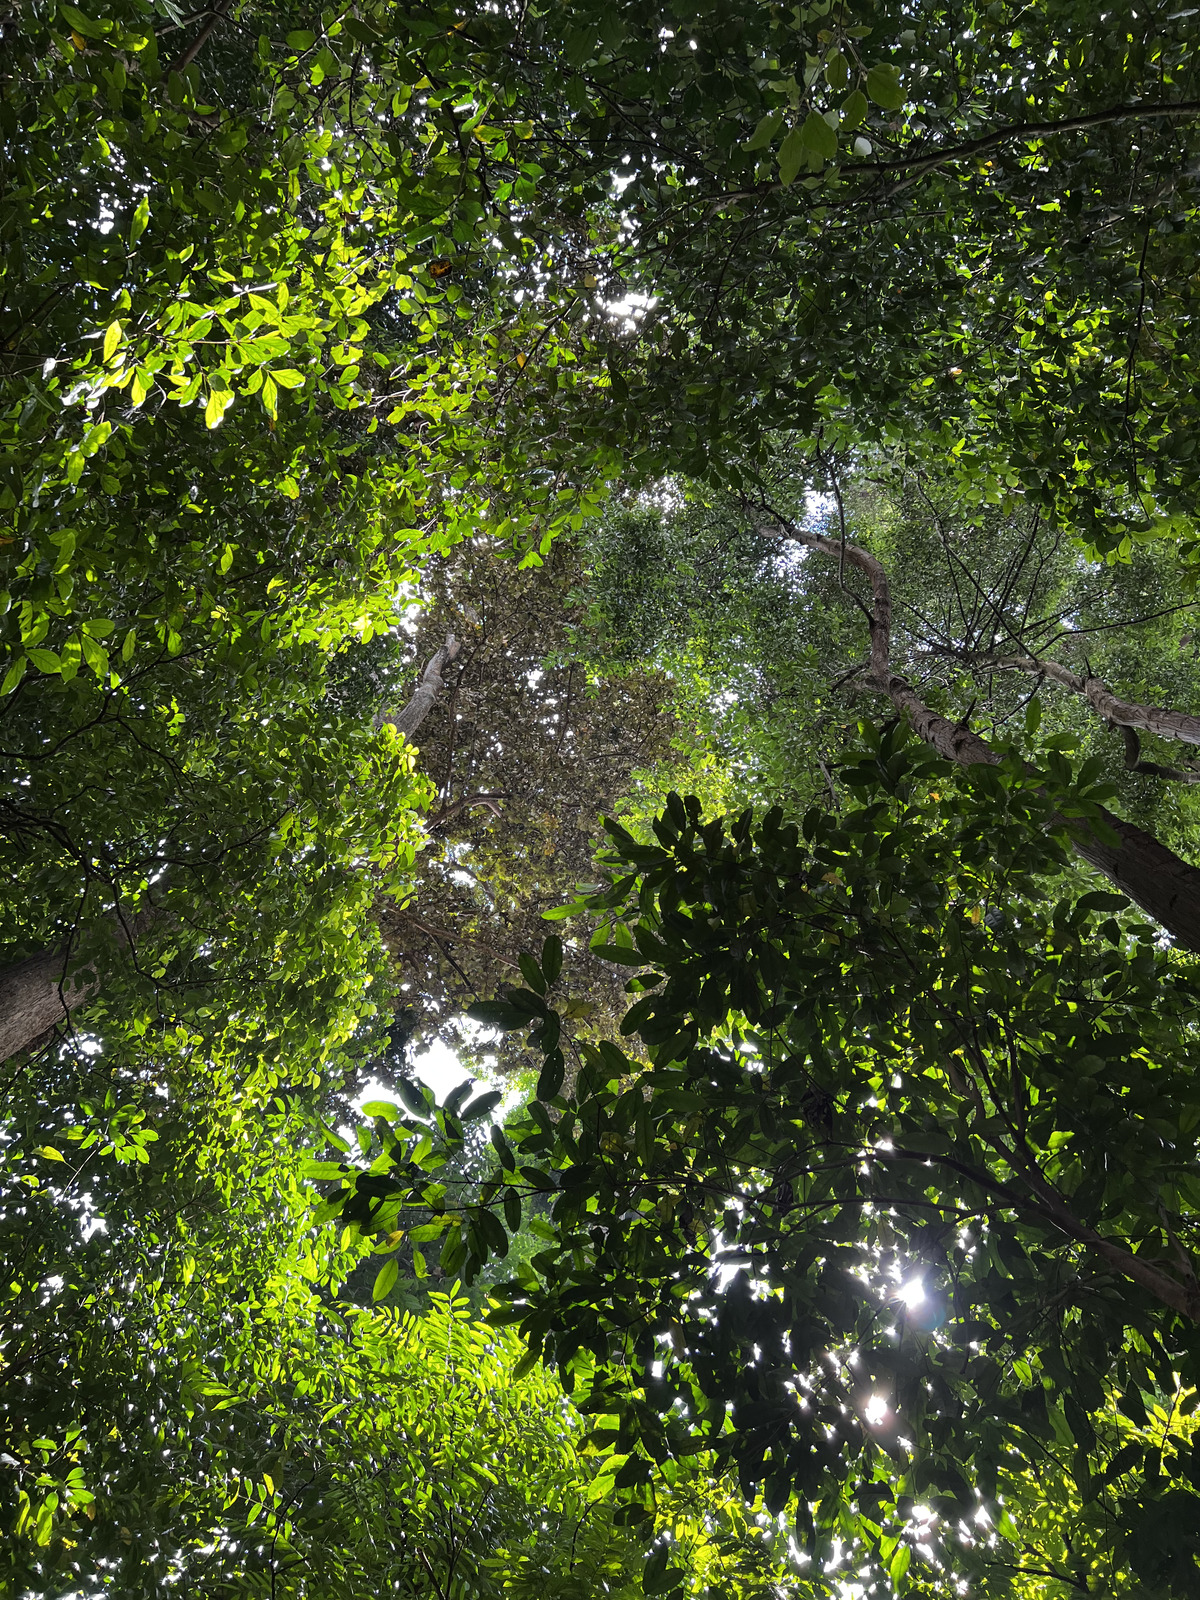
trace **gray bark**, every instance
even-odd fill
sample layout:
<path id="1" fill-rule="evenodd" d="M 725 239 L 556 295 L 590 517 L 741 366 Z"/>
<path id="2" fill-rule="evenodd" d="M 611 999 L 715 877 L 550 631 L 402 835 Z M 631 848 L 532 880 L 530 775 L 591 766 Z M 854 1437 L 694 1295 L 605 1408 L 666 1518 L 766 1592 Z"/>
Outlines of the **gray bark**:
<path id="1" fill-rule="evenodd" d="M 389 724 L 410 741 L 434 706 L 443 687 L 442 670 L 458 656 L 461 645 L 452 633 L 447 635 L 445 643 L 428 662 L 412 698 L 400 712 L 384 714 L 377 719 L 377 726 Z"/>
<path id="2" fill-rule="evenodd" d="M 1153 836 L 1103 809 L 1100 818 L 1118 839 L 1115 845 L 1102 840 L 1085 820 L 1053 817 L 1053 825 L 1066 827 L 1076 853 L 1164 928 L 1179 946 L 1200 954 L 1200 869 L 1184 861 Z M 928 707 L 909 680 L 891 671 L 891 604 L 887 573 L 875 556 L 848 541 L 829 538 L 789 526 L 783 531 L 791 538 L 862 572 L 871 583 L 869 685 L 889 697 L 897 711 L 906 717 L 919 737 L 945 758 L 961 766 L 999 764 L 1000 757 L 985 740 L 968 727 L 939 716 Z"/>
<path id="3" fill-rule="evenodd" d="M 1026 657 L 1010 657 L 987 663 L 991 667 L 1020 670 L 1047 678 L 1086 698 L 1101 719 L 1116 727 L 1126 727 L 1194 745 L 1200 745 L 1200 717 L 1170 709 L 1121 700 L 1111 692 L 1103 682 L 1093 676 L 1081 677 L 1058 662 Z"/>
<path id="4" fill-rule="evenodd" d="M 58 947 L 45 950 L 0 970 L 0 1062 L 35 1043 L 97 993 L 100 986 L 97 962 L 90 957 L 82 960 L 72 940 Z M 104 920 L 104 929 L 111 949 L 135 953 L 138 940 L 170 915 L 157 906 L 149 906 L 132 916 L 110 913 Z"/>
<path id="5" fill-rule="evenodd" d="M 95 979 L 84 980 L 70 976 L 64 951 L 45 951 L 0 971 L 0 1060 L 4 1060 L 30 1045 L 64 1019 L 70 1011 L 91 997 L 98 986 Z"/>

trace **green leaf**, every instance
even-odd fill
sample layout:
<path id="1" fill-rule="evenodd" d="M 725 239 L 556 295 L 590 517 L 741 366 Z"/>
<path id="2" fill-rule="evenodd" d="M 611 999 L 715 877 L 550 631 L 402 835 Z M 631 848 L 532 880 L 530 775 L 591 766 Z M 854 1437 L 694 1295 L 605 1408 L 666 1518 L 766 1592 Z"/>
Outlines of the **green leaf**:
<path id="1" fill-rule="evenodd" d="M 521 952 L 518 957 L 518 962 L 521 972 L 530 988 L 539 995 L 545 995 L 547 984 L 538 964 L 531 955 L 525 952 Z"/>
<path id="2" fill-rule="evenodd" d="M 904 106 L 905 96 L 897 69 L 889 63 L 878 63 L 869 70 L 866 81 L 867 93 L 876 104 L 888 110 L 896 110 Z"/>
<path id="3" fill-rule="evenodd" d="M 15 689 L 22 679 L 28 666 L 28 657 L 23 654 L 16 657 L 8 667 L 3 682 L 0 686 L 0 696 L 6 696 Z"/>
<path id="4" fill-rule="evenodd" d="M 408 1236 L 411 1242 L 415 1244 L 421 1244 L 431 1242 L 439 1238 L 450 1224 L 452 1219 L 448 1216 L 444 1216 L 434 1221 L 416 1226 L 410 1230 Z"/>
<path id="5" fill-rule="evenodd" d="M 149 218 L 149 199 L 144 195 L 135 210 L 131 223 L 129 241 L 131 248 L 135 245 L 145 231 Z"/>
<path id="6" fill-rule="evenodd" d="M 393 1255 L 383 1265 L 376 1276 L 372 1290 L 372 1300 L 377 1303 L 387 1298 L 395 1285 L 399 1274 L 399 1269 L 397 1259 Z"/>
<path id="7" fill-rule="evenodd" d="M 59 12 L 70 27 L 87 38 L 102 39 L 113 27 L 112 21 L 95 21 L 89 18 L 74 6 L 60 3 Z"/>
<path id="8" fill-rule="evenodd" d="M 835 156 L 837 152 L 837 136 L 834 130 L 819 113 L 814 110 L 809 113 L 801 129 L 801 137 L 804 147 L 827 160 Z"/>
<path id="9" fill-rule="evenodd" d="M 231 391 L 225 391 L 214 389 L 210 391 L 205 410 L 205 418 L 206 426 L 210 429 L 214 429 L 219 426 L 234 397 Z"/>
<path id="10" fill-rule="evenodd" d="M 544 941 L 541 959 L 541 968 L 548 984 L 555 983 L 562 969 L 564 950 L 562 940 L 556 935 L 550 935 Z"/>
<path id="11" fill-rule="evenodd" d="M 783 185 L 788 186 L 793 182 L 805 160 L 805 148 L 802 128 L 795 125 L 786 137 L 778 153 L 778 163 L 780 180 Z"/>
<path id="12" fill-rule="evenodd" d="M 316 34 L 309 30 L 293 30 L 286 35 L 286 41 L 289 47 L 296 51 L 306 51 L 314 45 L 316 38 Z"/>
<path id="13" fill-rule="evenodd" d="M 850 73 L 849 63 L 841 51 L 833 51 L 826 63 L 826 78 L 831 87 L 836 91 L 844 90 L 849 81 Z"/>
<path id="14" fill-rule="evenodd" d="M 426 1116 L 430 1109 L 430 1099 L 426 1090 L 402 1077 L 398 1077 L 394 1082 L 393 1086 L 408 1110 L 418 1116 Z"/>
<path id="15" fill-rule="evenodd" d="M 584 913 L 588 908 L 583 902 L 577 901 L 564 905 L 550 908 L 542 913 L 542 920 L 562 920 Z"/>
<path id="16" fill-rule="evenodd" d="M 478 1002 L 467 1008 L 466 1015 L 475 1021 L 489 1028 L 505 1031 L 511 1031 L 520 1027 L 529 1025 L 532 1019 L 529 1014 L 517 1010 L 506 1001 L 493 1000 Z"/>
<path id="17" fill-rule="evenodd" d="M 85 660 L 96 676 L 102 680 L 107 674 L 109 669 L 109 659 L 107 651 L 85 634 L 81 638 L 82 652 Z"/>
<path id="18" fill-rule="evenodd" d="M 346 33 L 360 43 L 367 44 L 378 44 L 382 36 L 367 22 L 354 16 L 348 16 L 343 19 L 343 26 Z"/>
<path id="19" fill-rule="evenodd" d="M 592 946 L 593 953 L 601 959 L 611 963 L 640 968 L 647 965 L 646 958 L 638 951 L 614 944 Z"/>
<path id="20" fill-rule="evenodd" d="M 514 1382 L 518 1381 L 529 1373 L 538 1365 L 541 1352 L 535 1348 L 530 1348 L 520 1358 L 513 1369 L 512 1376 Z"/>
<path id="21" fill-rule="evenodd" d="M 114 320 L 106 330 L 103 345 L 103 359 L 107 362 L 111 359 L 121 341 L 122 333 L 122 326 L 119 320 Z"/>
<path id="22" fill-rule="evenodd" d="M 1086 911 L 1113 911 L 1127 909 L 1131 902 L 1125 895 L 1103 891 L 1090 891 L 1080 897 L 1076 903 L 1079 909 Z"/>
<path id="23" fill-rule="evenodd" d="M 290 390 L 294 390 L 302 387 L 305 381 L 304 375 L 295 369 L 274 369 L 270 372 L 269 379 L 277 385 Z"/>
<path id="24" fill-rule="evenodd" d="M 395 1120 L 399 1114 L 399 1108 L 392 1102 L 380 1100 L 371 1100 L 363 1104 L 360 1108 L 363 1115 L 373 1118 L 381 1118 L 390 1122 Z"/>
<path id="25" fill-rule="evenodd" d="M 784 111 L 780 109 L 766 114 L 760 119 L 751 135 L 742 145 L 748 151 L 756 151 L 768 147 L 773 141 L 784 118 Z"/>
<path id="26" fill-rule="evenodd" d="M 48 648 L 34 647 L 27 647 L 27 655 L 37 669 L 44 674 L 60 673 L 62 664 L 59 655 Z"/>
<path id="27" fill-rule="evenodd" d="M 499 1091 L 489 1091 L 471 1102 L 461 1113 L 461 1119 L 464 1123 L 478 1119 L 487 1115 L 503 1101 L 503 1093 Z"/>
<path id="28" fill-rule="evenodd" d="M 561 1051 L 555 1050 L 547 1058 L 539 1077 L 536 1089 L 537 1099 L 542 1102 L 549 1102 L 560 1092 L 565 1076 L 565 1063 Z"/>
<path id="29" fill-rule="evenodd" d="M 861 90 L 856 88 L 842 104 L 840 111 L 842 127 L 848 130 L 858 127 L 865 120 L 869 107 L 868 100 Z"/>
<path id="30" fill-rule="evenodd" d="M 325 1160 L 311 1159 L 305 1161 L 301 1168 L 301 1175 L 305 1178 L 311 1180 L 319 1180 L 344 1179 L 348 1176 L 345 1167 L 341 1164 Z"/>

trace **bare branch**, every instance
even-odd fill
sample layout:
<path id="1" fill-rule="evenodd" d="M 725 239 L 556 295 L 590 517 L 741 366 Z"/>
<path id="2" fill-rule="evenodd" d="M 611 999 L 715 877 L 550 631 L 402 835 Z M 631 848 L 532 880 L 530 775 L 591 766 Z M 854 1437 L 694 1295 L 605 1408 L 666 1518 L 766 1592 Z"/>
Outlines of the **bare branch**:
<path id="1" fill-rule="evenodd" d="M 1111 726 L 1125 727 L 1200 746 L 1200 717 L 1166 708 L 1121 700 L 1114 695 L 1101 680 L 1091 675 L 1082 677 L 1060 663 L 1042 658 L 1021 656 L 986 661 L 988 669 L 1020 670 L 1047 678 L 1086 698 L 1101 719 Z"/>
<path id="2" fill-rule="evenodd" d="M 403 709 L 396 713 L 381 713 L 376 720 L 376 727 L 389 724 L 410 741 L 433 708 L 443 686 L 442 671 L 458 654 L 462 644 L 449 632 L 444 643 L 428 662 L 415 692 Z"/>

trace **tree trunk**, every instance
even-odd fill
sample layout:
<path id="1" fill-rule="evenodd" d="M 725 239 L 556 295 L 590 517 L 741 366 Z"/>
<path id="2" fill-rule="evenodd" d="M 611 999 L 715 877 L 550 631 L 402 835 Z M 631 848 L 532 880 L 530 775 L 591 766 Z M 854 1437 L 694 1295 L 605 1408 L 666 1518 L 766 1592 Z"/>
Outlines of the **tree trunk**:
<path id="1" fill-rule="evenodd" d="M 1115 846 L 1102 840 L 1085 820 L 1055 817 L 1052 822 L 1067 829 L 1075 851 L 1163 928 L 1178 945 L 1200 955 L 1200 869 L 1184 861 L 1153 836 L 1104 810 L 1101 819 L 1117 838 Z M 952 722 L 930 710 L 909 680 L 893 673 L 890 664 L 891 604 L 887 573 L 878 559 L 857 545 L 785 525 L 787 536 L 865 574 L 871 584 L 873 603 L 868 612 L 870 647 L 868 680 L 873 688 L 889 696 L 897 711 L 906 717 L 919 737 L 947 759 L 961 766 L 998 764 L 1000 758 L 986 741 L 964 724 Z M 1185 722 L 1182 713 L 1161 713 Z"/>
<path id="2" fill-rule="evenodd" d="M 1120 841 L 1114 846 L 1101 839 L 1085 820 L 1055 817 L 1055 823 L 1067 828 L 1075 851 L 1162 926 L 1181 947 L 1200 954 L 1200 869 L 1186 862 L 1150 834 L 1104 809 L 1101 818 Z M 927 707 L 908 680 L 892 674 L 885 688 L 897 710 L 905 715 L 920 738 L 947 759 L 959 765 L 998 764 L 1000 758 L 988 743 L 968 728 L 935 714 Z"/>
<path id="3" fill-rule="evenodd" d="M 73 944 L 69 941 L 64 945 L 40 952 L 0 970 L 0 1062 L 27 1048 L 97 994 L 101 978 L 90 968 L 77 969 Z M 397 715 L 379 717 L 377 725 L 388 721 L 409 740 L 429 714 L 442 687 L 441 669 L 456 657 L 460 646 L 451 634 L 427 665 L 413 697 Z M 104 920 L 114 946 L 133 950 L 135 940 L 168 914 L 151 907 L 128 920 L 111 913 Z"/>
<path id="4" fill-rule="evenodd" d="M 94 977 L 83 981 L 69 975 L 67 952 L 60 950 L 42 952 L 0 971 L 0 1060 L 7 1060 L 10 1056 L 27 1047 L 65 1018 L 71 1010 L 82 1004 L 95 993 L 98 985 Z"/>

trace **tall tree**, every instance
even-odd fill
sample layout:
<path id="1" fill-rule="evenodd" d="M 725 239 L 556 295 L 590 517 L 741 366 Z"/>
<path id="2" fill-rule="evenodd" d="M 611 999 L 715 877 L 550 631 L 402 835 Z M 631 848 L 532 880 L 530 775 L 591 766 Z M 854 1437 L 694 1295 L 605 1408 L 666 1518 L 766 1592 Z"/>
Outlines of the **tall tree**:
<path id="1" fill-rule="evenodd" d="M 415 645 L 417 663 L 447 629 L 461 642 L 438 705 L 416 736 L 423 770 L 437 787 L 425 822 L 430 839 L 414 865 L 410 896 L 382 903 L 382 927 L 416 1025 L 423 1034 L 449 1030 L 466 1006 L 520 976 L 520 954 L 540 939 L 541 915 L 591 878 L 601 816 L 615 809 L 635 785 L 637 772 L 655 767 L 687 732 L 674 716 L 671 679 L 648 664 L 606 670 L 587 658 L 597 654 L 587 634 L 584 566 L 577 543 L 560 540 L 541 564 L 523 571 L 489 540 L 465 543 L 427 568 Z M 613 1022 L 623 1006 L 610 970 L 587 957 L 584 940 L 579 955 L 588 966 L 591 982 L 578 978 L 577 1006 Z"/>
<path id="2" fill-rule="evenodd" d="M 1075 741 L 1058 718 L 1049 743 L 1084 743 L 1100 769 L 1117 779 L 1125 766 L 1152 780 L 1189 775 L 1103 737 L 1113 716 L 1156 737 L 1190 729 L 1190 712 L 1117 699 L 1101 680 L 1013 650 L 1068 649 L 1111 661 L 1125 682 L 1146 682 L 1146 640 L 1176 692 L 1200 702 L 1200 684 L 1179 649 L 1195 604 L 1172 559 L 1146 549 L 1122 577 L 1082 565 L 1060 534 L 1018 497 L 982 511 L 940 484 L 861 461 L 845 480 L 825 461 L 835 493 L 815 504 L 803 460 L 790 475 L 785 463 L 759 493 L 725 497 L 677 486 L 675 509 L 639 504 L 601 522 L 591 542 L 598 578 L 594 622 L 616 652 L 654 652 L 709 699 L 711 719 L 743 764 L 753 793 L 801 806 L 834 781 L 832 770 L 855 703 L 872 712 L 881 700 L 951 760 L 991 763 L 1008 743 L 1041 725 L 1038 680 L 1072 689 L 1090 710 Z M 1125 790 L 1152 828 L 1109 816 L 1096 836 L 1081 823 L 1075 836 L 1078 852 L 1190 948 L 1197 948 L 1200 890 L 1174 803 L 1151 805 L 1143 792 Z"/>
<path id="3" fill-rule="evenodd" d="M 329 846 L 343 834 L 344 861 L 393 861 L 424 795 L 387 740 L 312 726 L 332 657 L 394 621 L 396 594 L 423 562 L 489 517 L 503 538 L 535 549 L 575 513 L 589 441 L 540 450 L 536 487 L 526 469 L 530 428 L 487 394 L 497 339 L 528 340 L 565 372 L 571 356 L 545 327 L 530 246 L 499 239 L 506 219 L 474 198 L 483 151 L 502 161 L 500 127 L 458 140 L 453 106 L 475 81 L 455 43 L 393 17 L 390 7 L 323 22 L 286 8 L 237 6 L 194 21 L 131 1 L 96 18 L 76 7 L 39 9 L 4 32 L 1 424 L 5 451 L 0 558 L 5 831 L 17 880 L 9 980 L 47 979 L 49 952 L 80 951 L 87 972 L 137 963 L 138 936 L 156 928 L 169 967 L 181 925 L 192 950 L 220 945 L 245 911 L 293 885 L 297 897 L 279 921 L 303 929 L 305 882 L 315 909 L 330 884 L 310 831 L 310 799 L 377 789 L 375 806 L 321 821 Z M 22 1046 L 97 981 L 63 971 L 4 1044 Z M 314 952 L 292 966 L 264 924 L 261 951 L 243 919 L 241 960 L 293 979 Z M 426 50 L 454 80 L 435 90 L 423 75 Z M 522 503 L 499 511 L 518 480 Z"/>

